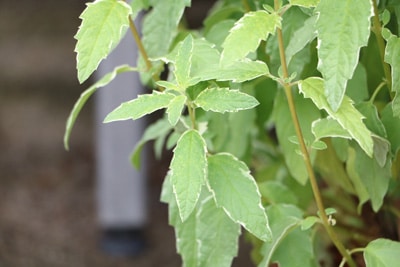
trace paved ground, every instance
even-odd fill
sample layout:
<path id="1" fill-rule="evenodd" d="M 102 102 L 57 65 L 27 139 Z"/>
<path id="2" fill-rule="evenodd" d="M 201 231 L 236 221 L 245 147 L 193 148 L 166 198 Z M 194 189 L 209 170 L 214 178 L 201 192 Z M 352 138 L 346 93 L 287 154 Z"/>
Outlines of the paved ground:
<path id="1" fill-rule="evenodd" d="M 93 161 L 92 142 L 93 135 L 92 126 L 91 102 L 86 106 L 73 131 L 70 153 L 63 149 L 62 140 L 65 122 L 72 105 L 86 85 L 80 86 L 76 79 L 74 45 L 73 36 L 79 24 L 78 16 L 84 7 L 83 1 L 76 0 L 62 1 L 41 0 L 39 5 L 38 1 L 19 0 L 21 1 L 0 0 L 0 261 L 0 267 L 79 267 L 138 266 L 142 267 L 159 266 L 181 266 L 180 259 L 175 250 L 173 230 L 167 224 L 167 207 L 158 201 L 161 183 L 165 164 L 158 162 L 160 173 L 152 173 L 149 183 L 150 196 L 149 201 L 150 221 L 146 231 L 150 247 L 144 255 L 136 259 L 114 259 L 102 254 L 97 248 L 98 232 L 95 217 Z M 236 262 L 236 266 L 249 266 L 245 257 Z"/>

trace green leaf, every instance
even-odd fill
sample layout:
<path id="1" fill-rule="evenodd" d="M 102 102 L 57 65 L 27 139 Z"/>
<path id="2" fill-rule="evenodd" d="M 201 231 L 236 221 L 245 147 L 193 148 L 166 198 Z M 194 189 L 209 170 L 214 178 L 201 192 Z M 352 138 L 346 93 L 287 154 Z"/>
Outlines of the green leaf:
<path id="1" fill-rule="evenodd" d="M 392 35 L 387 41 L 385 52 L 385 61 L 391 65 L 392 81 L 392 91 L 396 92 L 395 98 L 394 98 L 392 103 L 393 113 L 395 117 L 400 117 L 400 76 L 399 71 L 400 73 L 400 38 L 396 36 Z"/>
<path id="2" fill-rule="evenodd" d="M 324 93 L 324 81 L 319 78 L 312 77 L 300 82 L 299 88 L 305 97 L 310 98 L 319 109 L 323 109 L 345 129 L 348 131 L 351 136 L 362 148 L 368 156 L 372 157 L 373 153 L 373 142 L 371 134 L 363 122 L 363 115 L 356 109 L 354 107 L 351 99 L 346 96 L 345 95 L 342 102 L 336 112 L 331 108 Z"/>
<path id="3" fill-rule="evenodd" d="M 302 50 L 308 44 L 313 40 L 314 40 L 317 35 L 316 33 L 315 24 L 317 17 L 318 16 L 311 16 L 313 17 L 309 17 L 304 23 L 303 26 L 296 30 L 290 40 L 285 52 L 287 64 L 289 64 L 293 56 Z"/>
<path id="4" fill-rule="evenodd" d="M 271 262 L 279 263 L 279 267 L 314 267 L 321 266 L 316 264 L 313 247 L 313 242 L 310 231 L 303 231 L 297 228 L 292 231 L 284 238 L 276 249 L 271 258 Z"/>
<path id="5" fill-rule="evenodd" d="M 100 62 L 113 50 L 123 37 L 129 25 L 129 16 L 131 13 L 131 7 L 123 1 L 107 0 L 99 0 L 92 3 L 87 3 L 87 7 L 80 16 L 82 22 L 76 35 L 77 43 L 74 51 L 77 52 L 77 61 L 78 79 L 80 83 L 83 83 L 97 68 Z"/>
<path id="6" fill-rule="evenodd" d="M 223 113 L 228 112 L 236 112 L 240 110 L 250 109 L 258 105 L 259 103 L 254 97 L 236 90 L 230 90 L 227 88 L 208 88 L 201 92 L 195 100 L 194 103 L 206 111 L 211 111 Z"/>
<path id="7" fill-rule="evenodd" d="M 364 259 L 367 267 L 393 267 L 398 265 L 398 259 L 400 248 L 400 242 L 398 242 L 386 239 L 381 238 L 371 241 L 367 246 L 364 251 Z"/>
<path id="8" fill-rule="evenodd" d="M 296 5 L 304 7 L 315 7 L 319 4 L 320 0 L 291 0 L 289 1 L 291 5 Z"/>
<path id="9" fill-rule="evenodd" d="M 347 139 L 351 139 L 352 138 L 348 131 L 341 126 L 338 121 L 331 118 L 331 117 L 327 117 L 329 118 L 320 119 L 313 122 L 312 127 L 312 131 L 317 141 L 318 140 L 319 140 L 326 137 L 338 137 Z"/>
<path id="10" fill-rule="evenodd" d="M 198 219 L 198 230 L 199 236 L 198 241 L 201 245 L 198 253 L 200 260 L 199 267 L 207 267 L 211 266 L 226 267 L 231 267 L 232 259 L 237 256 L 238 248 L 238 238 L 240 234 L 240 225 L 232 221 L 221 208 L 217 207 L 212 196 L 204 201 L 197 215 Z"/>
<path id="11" fill-rule="evenodd" d="M 268 266 L 271 261 L 272 256 L 276 249 L 285 237 L 298 225 L 302 218 L 302 211 L 298 208 L 296 206 L 284 204 L 278 205 L 272 205 L 267 208 L 267 212 L 270 222 L 271 229 L 273 233 L 273 237 L 272 242 L 265 242 L 262 246 L 261 251 L 260 251 L 263 257 L 262 261 L 257 265 L 260 267 Z"/>
<path id="12" fill-rule="evenodd" d="M 147 10 L 149 7 L 149 0 L 132 0 L 130 4 L 132 11 L 131 19 L 134 20 L 135 20 L 139 12 L 143 10 Z"/>
<path id="13" fill-rule="evenodd" d="M 103 87 L 110 83 L 116 76 L 118 74 L 125 72 L 131 71 L 135 71 L 137 69 L 127 66 L 129 65 L 123 65 L 117 67 L 111 72 L 105 75 L 98 81 L 83 92 L 75 104 L 67 120 L 65 133 L 64 134 L 64 146 L 66 150 L 69 150 L 69 140 L 73 126 L 81 110 L 87 101 L 90 97 L 98 88 Z"/>
<path id="14" fill-rule="evenodd" d="M 265 75 L 269 75 L 269 71 L 268 67 L 264 62 L 258 61 L 252 61 L 248 59 L 243 60 L 234 62 L 230 65 L 216 68 L 206 68 L 206 71 L 200 74 L 202 80 L 208 80 L 215 79 L 218 81 L 231 81 L 236 83 L 240 83 L 246 81 L 252 80 L 258 77 Z"/>
<path id="15" fill-rule="evenodd" d="M 298 203 L 298 200 L 295 194 L 285 185 L 281 182 L 277 181 L 267 181 L 263 182 L 258 185 L 262 196 L 264 198 L 271 204 L 292 204 L 294 205 Z"/>
<path id="16" fill-rule="evenodd" d="M 173 40 L 177 33 L 177 27 L 180 21 L 186 6 L 190 5 L 187 0 L 164 0 L 162 1 L 152 1 L 153 3 L 152 9 L 144 19 L 142 33 L 143 31 L 143 36 L 142 41 L 147 53 L 149 57 L 154 58 L 165 56 L 169 50 Z"/>
<path id="17" fill-rule="evenodd" d="M 110 122 L 130 119 L 135 120 L 140 118 L 157 110 L 167 107 L 172 99 L 174 99 L 175 95 L 168 93 L 160 93 L 155 90 L 152 94 L 148 94 L 140 95 L 135 99 L 127 102 L 122 103 L 122 104 L 107 115 L 104 121 L 106 123 Z"/>
<path id="18" fill-rule="evenodd" d="M 362 113 L 365 118 L 364 122 L 367 127 L 374 133 L 386 139 L 387 135 L 384 125 L 379 117 L 377 109 L 375 105 L 370 102 L 362 102 L 358 104 L 357 103 L 356 108 Z"/>
<path id="19" fill-rule="evenodd" d="M 350 97 L 355 103 L 359 103 L 368 99 L 369 94 L 368 90 L 367 77 L 367 72 L 363 64 L 359 63 L 356 68 L 354 72 L 353 77 L 348 81 L 346 89 L 346 95 Z"/>
<path id="20" fill-rule="evenodd" d="M 254 52 L 257 48 L 262 40 L 266 40 L 269 34 L 274 34 L 277 27 L 281 27 L 281 17 L 277 14 L 270 14 L 263 10 L 258 10 L 260 11 L 249 12 L 244 15 L 241 19 L 237 21 L 222 45 L 223 49 L 221 60 L 221 65 L 228 65 L 232 62 L 245 58 L 250 52 Z"/>
<path id="21" fill-rule="evenodd" d="M 208 157 L 208 185 L 214 196 L 216 202 L 218 206 L 223 208 L 229 217 L 235 222 L 239 223 L 251 233 L 263 241 L 267 241 L 271 239 L 271 232 L 268 224 L 268 220 L 264 209 L 261 204 L 261 197 L 254 179 L 250 174 L 250 172 L 246 165 L 230 154 L 225 153 L 221 153 Z"/>
<path id="22" fill-rule="evenodd" d="M 336 188 L 340 187 L 347 192 L 353 194 L 355 190 L 351 181 L 346 172 L 342 161 L 339 160 L 334 149 L 331 144 L 331 139 L 327 139 L 325 140 L 328 145 L 327 149 L 320 151 L 318 151 L 317 156 L 315 160 L 315 168 L 325 181 L 331 188 Z M 337 126 L 340 127 L 340 125 Z"/>
<path id="23" fill-rule="evenodd" d="M 237 255 L 238 249 L 238 238 L 240 234 L 240 225 L 232 221 L 225 213 L 222 209 L 217 207 L 210 193 L 203 190 L 194 212 L 190 215 L 186 221 L 182 222 L 179 217 L 178 207 L 174 198 L 172 186 L 169 175 L 163 182 L 161 200 L 168 204 L 170 223 L 175 227 L 177 251 L 181 254 L 184 265 L 188 267 L 207 267 L 211 266 L 226 267 L 231 266 L 232 259 Z"/>
<path id="24" fill-rule="evenodd" d="M 321 0 L 316 10 L 319 14 L 316 25 L 319 43 L 318 48 L 318 54 L 319 58 L 318 69 L 322 74 L 325 84 L 325 94 L 330 107 L 333 111 L 337 111 L 341 105 L 345 92 L 347 82 L 352 76 L 358 62 L 360 47 L 367 45 L 370 32 L 370 18 L 373 14 L 372 4 L 370 0 L 345 0 L 339 1 Z"/>
<path id="25" fill-rule="evenodd" d="M 284 156 L 285 162 L 291 175 L 301 184 L 304 185 L 308 179 L 308 175 L 302 155 L 295 153 L 295 151 L 299 149 L 299 145 L 289 141 L 289 138 L 296 135 L 296 132 L 294 127 L 287 100 L 283 92 L 279 92 L 275 99 L 273 115 L 276 128 L 277 137 Z M 314 140 L 311 131 L 311 123 L 320 117 L 318 110 L 309 99 L 304 99 L 300 94 L 295 94 L 294 97 L 295 105 L 297 114 L 301 114 L 299 117 L 300 124 L 305 140 Z M 315 151 L 312 151 L 312 160 L 315 156 Z"/>
<path id="26" fill-rule="evenodd" d="M 168 105 L 166 112 L 168 115 L 168 119 L 171 125 L 174 126 L 176 125 L 178 121 L 181 116 L 183 110 L 187 99 L 185 95 L 179 95 L 172 99 Z"/>
<path id="27" fill-rule="evenodd" d="M 381 114 L 381 119 L 386 131 L 388 140 L 391 144 L 391 150 L 394 155 L 396 155 L 398 150 L 400 149 L 400 119 L 399 117 L 395 117 L 393 113 L 393 110 L 390 105 L 387 105 L 384 109 Z"/>
<path id="28" fill-rule="evenodd" d="M 391 176 L 391 163 L 389 159 L 386 163 L 382 168 L 377 161 L 373 158 L 369 157 L 358 148 L 360 147 L 355 147 L 356 157 L 355 156 L 354 168 L 365 187 L 366 190 L 369 194 L 373 210 L 377 212 L 383 204 L 383 200 L 386 194 L 388 189 Z"/>
<path id="29" fill-rule="evenodd" d="M 320 222 L 322 223 L 320 218 L 319 218 L 315 216 L 309 216 L 302 220 L 301 223 L 301 230 L 307 230 L 311 228 L 316 223 Z"/>
<path id="30" fill-rule="evenodd" d="M 192 61 L 191 62 L 193 51 L 193 39 L 191 35 L 189 34 L 182 42 L 178 49 L 176 57 L 174 66 L 175 66 L 174 72 L 176 79 L 177 84 L 184 90 L 185 89 L 189 86 L 190 86 L 190 73 Z"/>
<path id="31" fill-rule="evenodd" d="M 140 155 L 144 144 L 149 141 L 152 140 L 160 138 L 165 138 L 167 135 L 172 129 L 171 124 L 164 118 L 162 118 L 147 127 L 143 135 L 137 144 L 136 144 L 134 149 L 131 155 L 131 161 L 135 168 L 139 169 L 141 164 L 141 160 Z"/>
<path id="32" fill-rule="evenodd" d="M 355 149 L 349 146 L 348 150 L 347 155 L 348 153 L 346 164 L 346 169 L 348 176 L 353 184 L 354 185 L 354 189 L 359 199 L 358 212 L 361 212 L 362 205 L 367 202 L 370 198 L 370 196 L 366 188 L 366 186 L 360 177 L 360 176 L 357 169 L 356 168 L 356 157 L 357 157 Z"/>
<path id="33" fill-rule="evenodd" d="M 204 139 L 201 136 L 196 130 L 187 130 L 178 141 L 177 146 L 175 147 L 173 156 L 170 167 L 171 173 L 171 183 L 172 181 L 175 196 L 178 206 L 181 220 L 185 221 L 193 211 L 199 198 L 202 186 L 204 184 L 207 173 L 206 146 Z"/>

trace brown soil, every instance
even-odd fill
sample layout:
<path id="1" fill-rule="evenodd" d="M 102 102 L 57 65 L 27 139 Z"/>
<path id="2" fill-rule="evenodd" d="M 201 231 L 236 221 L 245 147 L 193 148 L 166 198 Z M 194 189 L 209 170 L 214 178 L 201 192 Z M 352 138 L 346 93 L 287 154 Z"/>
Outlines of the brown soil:
<path id="1" fill-rule="evenodd" d="M 96 223 L 96 213 L 94 197 L 95 178 L 94 173 L 92 101 L 85 107 L 73 131 L 70 152 L 64 150 L 62 141 L 65 122 L 74 102 L 87 84 L 79 85 L 76 78 L 74 46 L 75 42 L 73 36 L 79 24 L 78 16 L 84 7 L 84 1 L 75 0 L 65 1 L 40 0 L 40 4 L 35 1 L 22 0 L 18 1 L 2 0 L 0 4 L 0 216 L 0 267 L 75 267 L 138 266 L 142 267 L 159 266 L 181 266 L 180 257 L 176 254 L 173 229 L 167 225 L 167 207 L 159 202 L 160 186 L 166 167 L 164 163 L 156 162 L 162 167 L 160 173 L 152 174 L 148 182 L 150 195 L 149 199 L 150 221 L 146 229 L 149 247 L 146 253 L 136 259 L 116 259 L 103 254 L 98 248 L 99 227 Z M 246 256 L 235 261 L 235 266 L 249 266 Z"/>

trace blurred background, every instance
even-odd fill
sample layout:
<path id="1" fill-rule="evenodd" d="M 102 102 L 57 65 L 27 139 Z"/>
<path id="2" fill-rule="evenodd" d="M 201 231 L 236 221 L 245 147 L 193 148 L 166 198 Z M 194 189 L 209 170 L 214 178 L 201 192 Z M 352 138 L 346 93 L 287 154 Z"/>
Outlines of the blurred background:
<path id="1" fill-rule="evenodd" d="M 167 206 L 159 202 L 161 184 L 167 168 L 168 161 L 157 162 L 157 169 L 150 165 L 153 172 L 149 176 L 148 182 L 149 192 L 149 224 L 146 229 L 149 248 L 144 254 L 134 259 L 114 258 L 106 255 L 98 249 L 99 231 L 96 221 L 96 215 L 93 143 L 94 138 L 93 125 L 93 99 L 88 102 L 78 119 L 71 136 L 70 151 L 65 151 L 62 142 L 66 120 L 75 102 L 82 91 L 94 81 L 79 85 L 76 76 L 74 47 L 76 42 L 73 38 L 80 23 L 79 15 L 85 7 L 85 1 L 81 0 L 56 1 L 52 0 L 33 1 L 29 0 L 0 0 L 0 267 L 71 267 L 142 266 L 181 266 L 181 261 L 175 250 L 174 230 L 168 226 Z M 206 9 L 201 7 L 204 3 L 214 1 L 193 1 L 194 8 L 189 9 L 187 17 L 195 21 L 204 16 Z M 246 255 L 235 261 L 235 266 L 248 266 Z"/>

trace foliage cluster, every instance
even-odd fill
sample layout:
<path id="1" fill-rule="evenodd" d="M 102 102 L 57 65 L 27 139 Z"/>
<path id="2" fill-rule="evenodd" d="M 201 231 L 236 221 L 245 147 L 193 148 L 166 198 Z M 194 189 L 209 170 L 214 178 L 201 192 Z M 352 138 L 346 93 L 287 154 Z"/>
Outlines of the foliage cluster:
<path id="1" fill-rule="evenodd" d="M 191 0 L 134 0 L 130 3 L 118 0 L 97 0 L 88 4 L 81 16 L 82 24 L 76 36 L 78 81 L 85 81 L 116 46 L 129 29 L 137 40 L 141 55 L 136 67 L 120 66 L 82 93 L 67 122 L 65 141 L 66 148 L 72 127 L 83 105 L 96 90 L 112 81 L 121 72 L 138 71 L 144 83 L 154 90 L 119 106 L 105 118 L 105 122 L 136 119 L 159 110 L 165 110 L 164 116 L 148 127 L 132 155 L 133 164 L 140 167 L 140 153 L 144 143 L 155 139 L 155 150 L 159 154 L 163 147 L 173 150 L 173 157 L 164 182 L 161 200 L 169 206 L 169 223 L 175 228 L 177 251 L 181 254 L 184 266 L 230 266 L 238 250 L 238 239 L 243 228 L 249 241 L 253 244 L 252 259 L 256 265 L 266 267 L 273 263 L 289 267 L 335 266 L 396 266 L 399 253 L 400 186 L 400 2 L 395 0 L 218 0 L 207 15 L 201 29 L 187 29 L 183 11 L 191 5 Z M 143 34 L 140 38 L 133 21 L 141 10 L 147 10 L 143 22 Z M 327 253 L 332 246 L 336 247 L 342 261 L 336 262 L 334 255 Z M 168 77 L 162 81 L 159 76 L 168 69 Z"/>

